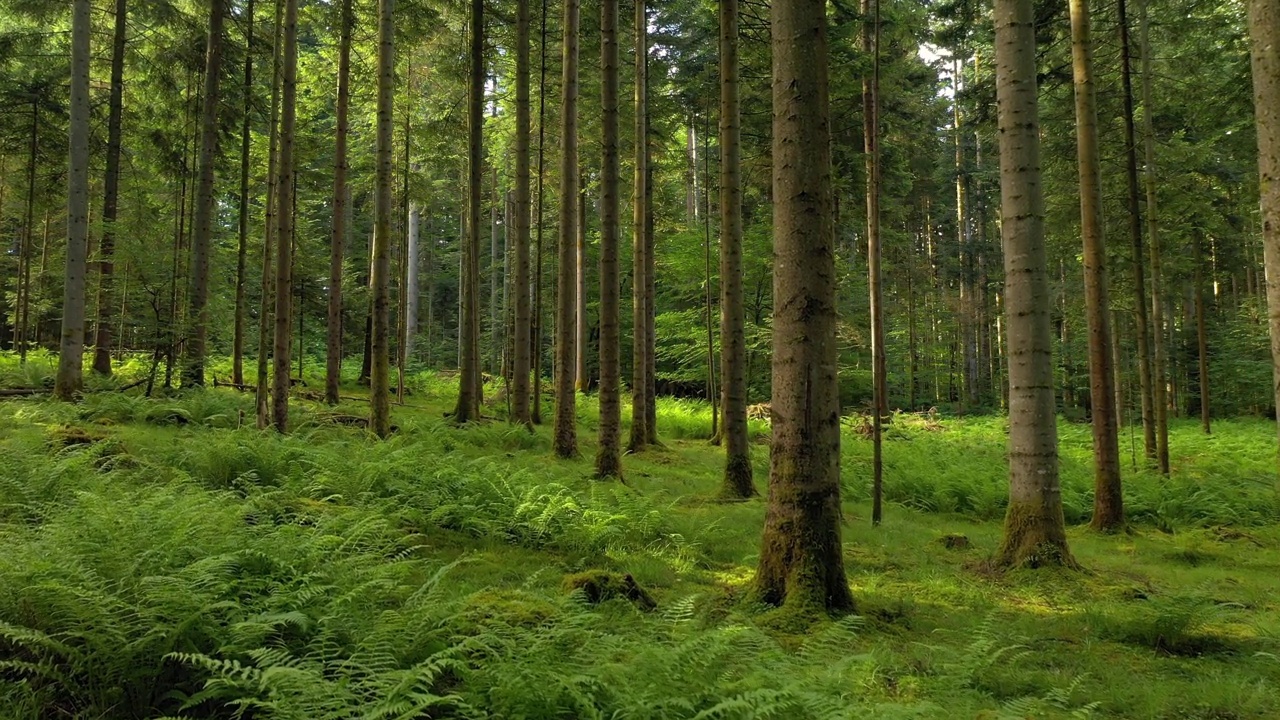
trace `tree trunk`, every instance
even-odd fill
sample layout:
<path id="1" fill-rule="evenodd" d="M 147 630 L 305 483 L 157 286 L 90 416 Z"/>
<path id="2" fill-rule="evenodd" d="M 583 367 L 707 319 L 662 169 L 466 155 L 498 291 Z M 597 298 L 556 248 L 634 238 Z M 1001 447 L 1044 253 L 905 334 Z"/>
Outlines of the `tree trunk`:
<path id="1" fill-rule="evenodd" d="M 530 112 L 530 0 L 517 0 L 516 61 L 515 208 L 513 220 L 515 266 L 513 287 L 514 301 L 512 382 L 513 409 L 512 421 L 527 426 L 531 425 L 529 389 L 531 354 L 532 321 L 530 303 Z"/>
<path id="2" fill-rule="evenodd" d="M 93 370 L 102 375 L 111 375 L 111 330 L 110 315 L 114 309 L 113 289 L 115 224 L 118 212 L 119 167 L 120 163 L 124 56 L 127 33 L 127 0 L 115 0 L 115 11 L 111 68 L 106 166 L 104 185 L 103 228 L 100 246 L 100 281 L 98 291 L 98 307 Z M 252 1 L 248 11 L 252 23 Z"/>
<path id="3" fill-rule="evenodd" d="M 774 309 L 773 313 L 772 406 L 774 421 L 767 511 L 755 587 L 761 601 L 805 611 L 852 610 L 853 600 L 845 575 L 842 552 L 840 490 L 840 411 L 838 395 L 829 390 L 837 385 L 838 366 L 835 247 L 832 209 L 826 16 L 824 0 L 795 0 L 772 5 L 773 99 Z"/>
<path id="4" fill-rule="evenodd" d="M 192 258 L 189 303 L 189 331 L 185 351 L 186 359 L 182 380 L 183 386 L 203 386 L 204 370 L 208 329 L 208 305 L 212 234 L 215 220 L 214 188 L 218 147 L 218 118 L 223 38 L 222 33 L 226 0 L 210 0 L 210 22 L 205 67 L 198 175 L 192 230 Z"/>
<path id="5" fill-rule="evenodd" d="M 1044 209 L 1041 181 L 1033 4 L 1031 0 L 996 0 L 994 12 L 1001 181 L 1002 235 L 1005 262 L 1010 394 L 1010 500 L 1006 516 L 1004 538 L 995 558 L 1000 566 L 1074 565 L 1066 540 L 1058 471 L 1056 418 L 1054 404 L 1050 304 L 1043 225 Z"/>
<path id="6" fill-rule="evenodd" d="M 340 29 L 336 111 L 334 191 L 329 273 L 329 291 L 326 328 L 327 332 L 325 401 L 332 406 L 338 404 L 343 348 L 343 299 L 342 295 L 344 248 L 348 202 L 347 179 L 348 162 L 347 155 L 348 117 L 350 98 L 349 82 L 351 41 L 354 22 L 351 0 L 342 0 L 340 11 Z"/>
<path id="7" fill-rule="evenodd" d="M 1113 385 L 1115 416 L 1115 422 L 1118 432 L 1123 429 L 1125 422 L 1125 402 L 1123 382 L 1122 334 L 1122 322 L 1120 310 L 1112 310 L 1112 332 L 1111 352 L 1113 376 Z"/>
<path id="8" fill-rule="evenodd" d="M 711 441 L 714 446 L 721 443 L 719 427 L 715 348 L 712 276 L 711 221 L 711 172 L 709 159 L 710 131 L 710 111 L 704 117 L 704 147 L 705 169 L 704 176 L 706 188 L 704 195 L 705 206 L 704 239 L 704 313 L 707 342 L 707 376 L 706 395 L 711 408 Z"/>
<path id="9" fill-rule="evenodd" d="M 557 288 L 555 386 L 554 390 L 556 403 L 553 437 L 555 454 L 562 458 L 572 458 L 578 454 L 576 435 L 576 395 L 574 391 L 574 362 L 576 347 L 574 328 L 576 285 L 574 274 L 575 258 L 575 238 L 578 220 L 576 204 L 579 200 L 579 176 L 577 130 L 579 20 L 580 0 L 564 0 L 561 136 L 561 161 Z"/>
<path id="10" fill-rule="evenodd" d="M 40 108 L 38 99 L 32 99 L 32 119 L 27 174 L 26 204 L 19 250 L 19 264 L 14 313 L 15 342 L 21 364 L 25 364 L 29 347 L 30 327 L 30 268 L 32 251 L 31 246 L 34 218 L 38 157 Z"/>
<path id="11" fill-rule="evenodd" d="M 1265 284 L 1274 372 L 1274 388 L 1275 406 L 1280 409 L 1280 10 L 1272 0 L 1249 0 L 1249 19 L 1254 97 L 1258 141 L 1263 251 L 1267 280 Z"/>
<path id="12" fill-rule="evenodd" d="M 1157 209 L 1155 141 L 1153 125 L 1152 86 L 1153 81 L 1147 10 L 1147 0 L 1138 0 L 1139 13 L 1141 61 L 1146 204 L 1151 278 L 1152 330 L 1152 401 L 1154 413 L 1154 430 L 1156 437 L 1156 458 L 1160 472 L 1165 475 L 1170 473 L 1168 426 L 1168 404 L 1166 395 L 1165 316 L 1158 213 Z"/>
<path id="13" fill-rule="evenodd" d="M 739 0 L 719 0 L 720 103 L 719 129 L 721 154 L 720 177 L 720 267 L 721 301 L 720 315 L 723 419 L 722 441 L 726 451 L 726 462 L 721 494 L 732 498 L 747 498 L 758 494 L 753 482 L 747 415 L 748 394 L 742 247 L 743 236 L 740 123 Z"/>
<path id="14" fill-rule="evenodd" d="M 1073 64 L 1085 293 L 1089 348 L 1091 423 L 1093 434 L 1095 485 L 1094 514 L 1091 525 L 1096 530 L 1113 531 L 1124 525 L 1111 346 L 1111 339 L 1102 208 L 1101 174 L 1090 15 L 1088 0 L 1070 0 Z"/>
<path id="15" fill-rule="evenodd" d="M 502 315 L 500 305 L 501 265 L 499 206 L 501 202 L 501 193 L 499 187 L 499 178 L 495 162 L 492 175 L 490 210 L 490 250 L 488 266 L 489 294 L 488 306 L 489 324 L 489 336 L 487 358 L 487 372 L 491 375 L 497 375 L 499 371 L 498 365 L 501 346 Z M 496 118 L 496 104 L 494 110 Z"/>
<path id="16" fill-rule="evenodd" d="M 275 221 L 276 203 L 276 175 L 278 163 L 278 118 L 281 83 L 280 67 L 283 24 L 283 0 L 276 0 L 272 56 L 272 94 L 270 111 L 267 186 L 265 202 L 265 219 L 259 316 L 259 331 L 256 376 L 256 398 L 257 426 L 260 431 L 270 425 L 268 393 L 269 375 L 269 346 L 271 342 L 272 316 L 274 309 L 274 271 L 273 264 L 277 225 Z"/>
<path id="17" fill-rule="evenodd" d="M 646 355 L 647 341 L 646 276 L 645 204 L 647 200 L 646 143 L 646 122 L 647 96 L 645 84 L 645 58 L 648 46 L 646 0 L 636 0 L 634 28 L 635 37 L 634 124 L 634 146 L 635 152 L 633 190 L 633 256 L 632 301 L 633 317 L 632 420 L 629 447 L 629 452 L 640 452 L 648 443 L 648 365 Z"/>
<path id="18" fill-rule="evenodd" d="M 887 410 L 887 390 L 884 343 L 884 315 L 881 282 L 879 118 L 879 25 L 880 13 L 879 0 L 875 0 L 874 17 L 870 0 L 862 0 L 862 12 L 864 19 L 862 38 L 864 51 L 873 55 L 872 73 L 863 77 L 864 146 L 865 150 L 869 296 L 873 376 L 872 437 L 873 447 L 873 461 L 872 524 L 879 525 L 882 519 L 882 488 L 883 474 L 882 451 L 882 423 Z"/>
<path id="19" fill-rule="evenodd" d="M 378 68 L 377 91 L 375 206 L 374 232 L 371 253 L 372 323 L 370 338 L 370 394 L 371 412 L 369 428 L 381 439 L 390 435 L 390 300 L 389 296 L 392 205 L 393 106 L 395 71 L 393 14 L 395 0 L 380 0 L 378 7 Z"/>
<path id="20" fill-rule="evenodd" d="M 1205 289 L 1203 253 L 1202 247 L 1203 239 L 1197 229 L 1193 238 L 1195 262 L 1195 291 L 1194 305 L 1197 341 L 1199 406 L 1202 428 L 1205 434 L 1211 434 L 1210 395 L 1208 360 L 1208 348 L 1205 306 Z"/>
<path id="21" fill-rule="evenodd" d="M 620 284 L 618 255 L 620 232 L 620 172 L 618 120 L 619 116 L 619 47 L 618 40 L 619 0 L 601 0 L 600 13 L 601 34 L 602 128 L 600 273 L 600 296 L 599 403 L 600 411 L 599 444 L 595 467 L 598 478 L 622 477 L 621 459 L 620 336 Z"/>
<path id="22" fill-rule="evenodd" d="M 542 424 L 542 385 L 543 336 L 542 327 L 544 314 L 543 310 L 542 291 L 544 277 L 543 263 L 544 202 L 545 119 L 547 60 L 547 0 L 542 0 L 540 18 L 540 39 L 539 50 L 540 56 L 538 154 L 537 166 L 538 182 L 536 254 L 536 269 L 533 276 L 534 292 L 533 315 L 531 333 L 531 360 L 533 380 L 530 418 L 531 424 Z"/>
<path id="23" fill-rule="evenodd" d="M 645 353 L 647 390 L 645 403 L 646 419 L 644 426 L 647 445 L 659 445 L 656 420 L 656 323 L 655 210 L 652 195 L 654 168 L 647 100 L 644 109 L 645 122 L 644 127 L 645 177 L 644 185 L 645 199 L 644 203 L 645 281 Z M 643 59 L 645 66 L 643 80 L 646 87 L 645 94 L 648 98 L 648 56 L 647 49 Z"/>
<path id="24" fill-rule="evenodd" d="M 254 12 L 254 2 L 250 0 L 247 6 L 245 77 L 243 86 L 244 100 L 242 118 L 240 192 L 238 210 L 238 234 L 232 359 L 233 363 L 232 382 L 240 385 L 244 385 L 243 360 L 245 323 L 245 273 L 247 265 L 247 249 L 249 218 L 249 191 L 251 152 L 251 125 L 253 90 L 254 36 L 253 32 Z"/>
<path id="25" fill-rule="evenodd" d="M 292 256 L 295 225 L 294 208 L 295 180 L 294 163 L 298 46 L 298 0 L 285 0 L 282 33 L 281 85 L 282 89 L 276 188 L 276 222 L 275 323 L 273 357 L 272 400 L 272 420 L 278 433 L 288 432 L 288 412 L 291 371 Z"/>
<path id="26" fill-rule="evenodd" d="M 587 195 L 584 189 L 579 192 L 578 203 L 578 223 L 576 235 L 575 269 L 575 330 L 576 340 L 575 365 L 575 386 L 578 392 L 587 392 L 590 386 L 590 377 L 587 361 L 589 334 L 589 327 L 587 315 L 587 275 L 586 271 L 587 257 Z"/>
<path id="27" fill-rule="evenodd" d="M 479 312 L 479 282 L 478 261 L 480 249 L 480 233 L 483 149 L 483 117 L 485 70 L 483 59 L 484 33 L 483 1 L 472 0 L 470 24 L 470 65 L 468 118 L 469 136 L 467 233 L 461 256 L 459 337 L 460 369 L 459 397 L 453 415 L 455 422 L 461 424 L 480 419 L 480 399 L 477 394 L 480 378 L 480 360 L 478 352 Z"/>
<path id="28" fill-rule="evenodd" d="M 406 241 L 405 302 L 405 320 L 402 355 L 406 364 L 411 357 L 418 329 L 419 301 L 419 265 L 421 214 L 418 205 L 414 202 L 410 207 Z"/>
<path id="29" fill-rule="evenodd" d="M 83 351 L 88 220 L 89 124 L 90 106 L 89 91 L 91 18 L 89 0 L 75 0 L 72 7 L 72 47 L 69 116 L 68 235 L 59 362 L 55 382 L 54 397 L 64 401 L 72 401 L 82 388 L 82 363 Z"/>

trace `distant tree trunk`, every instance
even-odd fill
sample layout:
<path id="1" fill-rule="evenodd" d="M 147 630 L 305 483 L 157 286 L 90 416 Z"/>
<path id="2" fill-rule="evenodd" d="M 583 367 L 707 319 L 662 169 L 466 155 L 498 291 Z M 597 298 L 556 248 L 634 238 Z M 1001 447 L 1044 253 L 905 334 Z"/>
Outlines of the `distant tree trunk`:
<path id="1" fill-rule="evenodd" d="M 395 72 L 393 12 L 395 0 L 380 0 L 378 7 L 378 51 L 375 202 L 374 232 L 371 252 L 372 322 L 370 341 L 371 371 L 370 375 L 371 429 L 380 439 L 390 435 L 390 384 L 389 380 L 390 302 L 389 293 L 392 201 L 393 105 Z"/>
<path id="2" fill-rule="evenodd" d="M 720 316 L 723 429 L 722 440 L 726 450 L 726 462 L 721 494 L 727 497 L 748 498 L 758 494 L 754 485 L 747 418 L 747 386 L 742 244 L 743 235 L 740 125 L 739 0 L 719 0 L 720 108 L 719 130 L 721 154 L 720 177 L 720 267 L 721 301 Z"/>
<path id="3" fill-rule="evenodd" d="M 419 302 L 419 269 L 421 213 L 417 204 L 410 204 L 406 243 L 405 300 L 405 314 L 402 358 L 406 363 L 411 359 L 418 328 Z M 403 386 L 403 377 L 400 382 Z"/>
<path id="4" fill-rule="evenodd" d="M 1123 429 L 1125 422 L 1125 407 L 1123 381 L 1123 365 L 1121 332 L 1122 324 L 1122 317 L 1119 310 L 1112 310 L 1112 328 L 1113 332 L 1111 346 L 1112 356 L 1113 384 L 1115 417 L 1115 421 L 1118 431 Z"/>
<path id="5" fill-rule="evenodd" d="M 278 121 L 281 80 L 280 66 L 283 35 L 284 0 L 276 0 L 272 56 L 272 94 L 270 111 L 267 186 L 265 202 L 265 219 L 259 316 L 259 332 L 256 375 L 256 405 L 258 430 L 264 429 L 271 424 L 269 409 L 269 350 L 272 340 L 272 317 L 274 309 L 274 270 L 273 265 L 277 226 L 276 219 L 277 198 L 276 189 L 278 162 Z"/>
<path id="6" fill-rule="evenodd" d="M 245 322 L 245 273 L 247 265 L 247 250 L 249 219 L 249 191 L 251 152 L 251 126 L 253 91 L 254 37 L 253 33 L 254 13 L 254 1 L 250 0 L 247 6 L 245 77 L 243 87 L 244 99 L 242 115 L 240 191 L 238 209 L 238 232 L 232 360 L 233 364 L 232 383 L 244 384 L 243 361 Z"/>
<path id="7" fill-rule="evenodd" d="M 182 379 L 183 385 L 203 386 L 205 380 L 204 371 L 208 330 L 208 305 L 212 234 L 215 220 L 214 188 L 218 148 L 218 113 L 220 102 L 220 88 L 225 0 L 210 0 L 210 22 L 206 57 L 201 119 L 200 150 L 192 232 L 192 258 L 189 303 L 190 328 L 185 349 L 186 359 Z"/>
<path id="8" fill-rule="evenodd" d="M 1194 276 L 1195 290 L 1194 304 L 1197 342 L 1199 405 L 1202 428 L 1205 434 L 1211 434 L 1210 395 L 1208 360 L 1208 348 L 1205 306 L 1205 284 L 1203 266 L 1203 239 L 1197 231 L 1193 240 L 1194 246 L 1195 268 Z"/>
<path id="9" fill-rule="evenodd" d="M 1054 404 L 1050 307 L 1043 226 L 1044 206 L 1041 185 L 1036 70 L 1036 50 L 1032 0 L 996 0 L 994 8 L 1002 208 L 1009 354 L 1010 500 L 1005 521 L 1004 538 L 995 558 L 1000 566 L 1075 565 L 1067 546 L 1058 471 L 1056 419 Z"/>
<path id="10" fill-rule="evenodd" d="M 27 174 L 26 205 L 23 220 L 23 228 L 19 250 L 19 271 L 16 279 L 17 291 L 15 299 L 15 315 L 14 319 L 15 343 L 19 354 L 20 364 L 25 364 L 29 347 L 30 329 L 30 268 L 32 256 L 31 239 L 33 233 L 38 160 L 40 107 L 38 99 L 33 99 Z"/>
<path id="11" fill-rule="evenodd" d="M 1168 427 L 1168 404 L 1166 394 L 1165 315 L 1157 195 L 1155 143 L 1153 120 L 1151 51 L 1147 12 L 1147 0 L 1138 0 L 1139 13 L 1143 111 L 1146 205 L 1151 278 L 1152 329 L 1152 400 L 1154 412 L 1154 429 L 1156 436 L 1156 458 L 1160 472 L 1166 476 L 1170 471 Z"/>
<path id="12" fill-rule="evenodd" d="M 514 304 L 512 380 L 513 409 L 512 420 L 527 426 L 531 425 L 529 389 L 531 354 L 532 318 L 530 304 L 530 127 L 530 0 L 517 0 L 516 65 L 515 210 L 513 219 L 515 267 L 513 284 Z"/>
<path id="13" fill-rule="evenodd" d="M 501 264 L 499 205 L 501 204 L 501 192 L 499 186 L 499 179 L 496 163 L 493 169 L 490 208 L 490 250 L 488 266 L 489 292 L 488 310 L 489 320 L 489 337 L 487 359 L 487 370 L 490 375 L 498 375 L 500 370 L 498 366 L 501 347 L 502 315 L 500 305 L 500 290 L 502 277 Z M 496 104 L 494 108 L 496 114 Z"/>
<path id="14" fill-rule="evenodd" d="M 484 44 L 483 0 L 472 0 L 470 24 L 470 68 L 468 109 L 469 127 L 467 233 L 461 256 L 460 296 L 461 308 L 459 323 L 460 380 L 459 395 L 453 416 L 455 422 L 462 424 L 480 419 L 480 358 L 478 353 L 479 311 L 479 265 L 483 159 L 483 120 L 485 69 L 483 56 Z"/>
<path id="15" fill-rule="evenodd" d="M 599 443 L 595 466 L 596 476 L 601 478 L 622 477 L 621 455 L 620 338 L 620 282 L 618 254 L 620 233 L 619 86 L 619 45 L 618 40 L 619 0 L 601 0 L 600 13 L 601 35 L 601 94 L 602 124 L 600 290 L 599 402 L 600 412 Z"/>
<path id="16" fill-rule="evenodd" d="M 773 4 L 771 14 L 773 62 L 773 200 L 774 228 L 773 393 L 771 405 L 774 419 L 768 501 L 755 589 L 761 601 L 802 610 L 850 610 L 854 605 L 844 570 L 841 536 L 840 476 L 840 410 L 838 394 L 829 391 L 837 385 L 838 366 L 835 247 L 831 183 L 826 4 L 824 0 L 795 0 Z"/>
<path id="17" fill-rule="evenodd" d="M 295 180 L 294 163 L 298 46 L 298 0 L 285 0 L 282 41 L 281 82 L 282 94 L 277 171 L 276 223 L 275 324 L 273 356 L 272 409 L 273 424 L 279 433 L 288 432 L 288 412 L 291 372 L 292 255 L 295 225 L 294 209 Z"/>
<path id="18" fill-rule="evenodd" d="M 1274 388 L 1275 406 L 1280 409 L 1280 311 L 1280 246 L 1280 9 L 1270 0 L 1249 0 L 1249 20 L 1254 96 L 1258 142 L 1264 263 L 1268 280 L 1265 284 L 1274 372 Z"/>
<path id="19" fill-rule="evenodd" d="M 1132 248 L 1132 266 L 1135 300 L 1135 333 L 1145 456 L 1152 461 L 1157 455 L 1155 408 L 1153 404 L 1153 391 L 1151 345 L 1151 329 L 1148 316 L 1142 222 L 1138 173 L 1137 146 L 1131 62 L 1131 43 L 1127 13 L 1127 0 L 1118 0 L 1118 18 L 1121 46 L 1121 61 L 1124 108 L 1128 229 Z"/>
<path id="20" fill-rule="evenodd" d="M 656 288 L 655 211 L 652 195 L 654 168 L 647 101 L 644 109 L 645 117 L 644 145 L 645 151 L 645 193 L 644 212 L 645 270 L 644 274 L 645 286 L 645 353 L 647 390 L 645 403 L 646 419 L 644 426 L 647 445 L 659 445 L 656 420 Z M 644 83 L 648 86 L 648 52 L 644 57 L 645 66 Z M 649 94 L 646 88 L 646 99 Z"/>
<path id="21" fill-rule="evenodd" d="M 1078 157 L 1086 310 L 1089 335 L 1090 394 L 1095 474 L 1094 514 L 1091 525 L 1096 530 L 1113 531 L 1124 525 L 1123 501 L 1119 465 L 1119 453 L 1116 421 L 1105 247 L 1103 224 L 1100 152 L 1098 146 L 1097 111 L 1088 0 L 1070 0 Z"/>
<path id="22" fill-rule="evenodd" d="M 346 223 L 348 206 L 347 173 L 348 167 L 347 150 L 348 116 L 350 97 L 349 83 L 351 42 L 354 19 L 351 0 L 342 0 L 340 9 L 339 54 L 336 109 L 334 191 L 329 274 L 329 291 L 326 329 L 327 333 L 325 401 L 332 406 L 338 404 L 343 347 L 343 275 L 344 243 L 347 231 Z"/>
<path id="23" fill-rule="evenodd" d="M 586 271 L 587 257 L 587 195 L 585 189 L 580 189 L 577 206 L 578 214 L 575 259 L 575 325 L 576 347 L 574 363 L 575 386 L 578 392 L 587 392 L 590 387 L 590 377 L 587 360 L 589 335 L 589 325 L 587 315 L 587 275 Z"/>
<path id="24" fill-rule="evenodd" d="M 704 314 L 707 343 L 707 376 L 706 395 L 711 408 L 711 443 L 718 446 L 721 442 L 718 411 L 719 407 L 717 387 L 714 326 L 713 288 L 711 234 L 711 186 L 710 151 L 710 111 L 704 116 L 704 156 L 705 160 L 704 177 L 706 188 L 704 195 L 705 210 L 704 237 Z"/>
<path id="25" fill-rule="evenodd" d="M 645 57 L 648 53 L 646 0 L 636 0 L 634 30 L 635 34 L 634 137 L 635 150 L 633 192 L 633 267 L 632 290 L 633 321 L 632 420 L 629 447 L 630 452 L 640 452 L 648 443 L 648 381 L 647 345 L 646 272 L 645 205 L 647 201 L 646 128 L 647 95 L 645 84 Z"/>
<path id="26" fill-rule="evenodd" d="M 72 20 L 68 187 L 68 235 L 59 362 L 55 382 L 54 394 L 59 400 L 72 401 L 81 389 L 85 306 L 86 264 L 88 224 L 89 120 L 90 109 L 89 98 L 90 47 L 91 25 L 89 0 L 74 0 Z"/>
<path id="27" fill-rule="evenodd" d="M 100 281 L 98 291 L 98 307 L 93 370 L 102 375 L 111 375 L 111 330 L 110 315 L 114 308 L 113 285 L 115 224 L 118 212 L 119 166 L 121 147 L 121 137 L 124 51 L 127 34 L 127 13 L 126 0 L 115 0 L 115 12 L 111 69 L 106 166 L 104 185 L 103 228 L 100 246 Z M 252 1 L 248 11 L 252 23 Z"/>
<path id="28" fill-rule="evenodd" d="M 546 79 L 547 71 L 547 0 L 542 0 L 540 18 L 540 57 L 538 153 L 537 167 L 538 181 L 536 257 L 536 269 L 534 273 L 534 294 L 531 348 L 531 360 L 533 380 L 530 421 L 534 424 L 542 424 L 541 412 L 542 408 L 543 307 L 542 296 L 543 274 L 544 190 L 545 177 L 544 168 Z"/>
<path id="29" fill-rule="evenodd" d="M 576 287 L 574 272 L 576 254 L 574 244 L 578 220 L 576 210 L 579 186 L 577 127 L 579 20 L 580 0 L 564 0 L 561 133 L 561 161 L 557 288 L 555 387 L 556 406 L 553 439 L 554 452 L 561 458 L 572 458 L 578 454 L 576 432 L 576 395 L 574 389 L 574 361 L 576 349 L 574 322 Z"/>
<path id="30" fill-rule="evenodd" d="M 873 366 L 873 397 L 872 420 L 873 460 L 872 524 L 879 525 L 882 519 L 882 488 L 883 474 L 882 451 L 882 423 L 887 410 L 887 391 L 883 327 L 884 315 L 881 282 L 879 119 L 879 19 L 880 13 L 879 0 L 875 0 L 874 16 L 871 7 L 871 0 L 862 0 L 862 12 L 865 19 L 863 26 L 863 50 L 874 55 L 872 73 L 863 77 L 864 144 L 865 148 L 868 255 L 868 268 Z"/>

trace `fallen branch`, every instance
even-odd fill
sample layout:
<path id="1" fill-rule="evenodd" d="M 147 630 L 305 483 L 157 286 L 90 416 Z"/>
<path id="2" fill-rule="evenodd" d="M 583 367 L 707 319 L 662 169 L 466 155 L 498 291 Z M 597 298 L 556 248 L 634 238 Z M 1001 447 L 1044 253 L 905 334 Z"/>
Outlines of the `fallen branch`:
<path id="1" fill-rule="evenodd" d="M 0 397 L 21 397 L 34 395 L 47 394 L 52 392 L 52 388 L 14 388 L 10 389 L 0 389 Z"/>

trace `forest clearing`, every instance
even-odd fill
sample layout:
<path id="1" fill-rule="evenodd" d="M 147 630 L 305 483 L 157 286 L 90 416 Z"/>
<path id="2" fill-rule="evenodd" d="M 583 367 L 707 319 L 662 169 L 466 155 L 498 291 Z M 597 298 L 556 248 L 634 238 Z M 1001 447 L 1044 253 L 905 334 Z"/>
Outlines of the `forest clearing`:
<path id="1" fill-rule="evenodd" d="M 414 375 L 408 407 L 394 409 L 398 430 L 386 442 L 327 418 L 359 409 L 353 404 L 295 403 L 295 432 L 289 437 L 237 425 L 253 410 L 252 396 L 221 388 L 156 400 L 114 392 L 91 393 L 78 407 L 34 399 L 0 404 L 0 589 L 0 635 L 10 653 L 1 668 L 26 680 L 4 685 L 5 717 L 244 717 L 671 718 L 1271 718 L 1280 713 L 1280 513 L 1273 485 L 1272 425 L 1262 420 L 1231 421 L 1209 438 L 1190 420 L 1173 423 L 1176 456 L 1170 478 L 1124 464 L 1131 533 L 1105 536 L 1082 527 L 1092 507 L 1088 426 L 1062 423 L 1062 474 L 1071 548 L 1084 571 L 994 571 L 988 561 L 998 544 L 1007 484 L 1003 419 L 895 417 L 885 443 L 886 518 L 878 528 L 869 523 L 870 441 L 851 427 L 843 432 L 842 525 L 854 614 L 832 618 L 767 609 L 748 600 L 765 502 L 720 502 L 720 450 L 709 445 L 710 411 L 705 402 L 659 401 L 663 448 L 629 458 L 626 485 L 594 481 L 589 459 L 552 464 L 549 429 L 530 433 L 497 420 L 461 430 L 445 420 L 457 380 Z M 764 423 L 752 423 L 757 474 L 765 475 Z M 590 397 L 578 404 L 584 436 L 596 420 Z M 654 604 L 628 599 L 622 578 L 629 575 Z"/>

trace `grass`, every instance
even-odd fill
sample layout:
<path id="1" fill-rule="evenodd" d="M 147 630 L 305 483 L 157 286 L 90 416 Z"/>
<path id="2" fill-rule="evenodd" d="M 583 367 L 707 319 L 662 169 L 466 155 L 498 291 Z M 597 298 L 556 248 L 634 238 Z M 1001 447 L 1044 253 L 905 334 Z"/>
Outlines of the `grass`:
<path id="1" fill-rule="evenodd" d="M 722 452 L 708 445 L 709 413 L 697 403 L 660 402 L 661 449 L 625 458 L 626 485 L 592 481 L 595 399 L 579 398 L 581 460 L 553 461 L 548 427 L 528 433 L 497 421 L 456 429 L 442 417 L 452 400 L 451 378 L 424 373 L 410 377 L 408 406 L 393 409 L 399 432 L 385 443 L 326 419 L 325 407 L 299 399 L 290 437 L 255 431 L 251 397 L 222 389 L 145 399 L 130 393 L 96 392 L 76 406 L 31 399 L 0 402 L 0 713 L 13 718 L 825 718 L 1275 718 L 1280 714 L 1280 518 L 1274 484 L 1274 426 L 1262 420 L 1223 421 L 1207 439 L 1191 424 L 1174 423 L 1172 478 L 1129 469 L 1125 478 L 1133 533 L 1103 537 L 1080 527 L 1091 507 L 1088 427 L 1062 424 L 1063 483 L 1073 551 L 1088 572 L 990 574 L 982 562 L 997 546 L 1006 480 L 1002 418 L 895 419 L 886 441 L 886 523 L 875 529 L 866 521 L 870 444 L 850 429 L 844 438 L 845 556 L 858 614 L 797 625 L 743 601 L 756 559 L 764 502 L 716 503 Z M 756 444 L 757 485 L 767 477 L 766 448 Z M 628 574 L 657 606 L 629 599 Z M 0 359 L 0 378 L 40 379 L 30 368 L 18 375 Z M 337 410 L 363 415 L 363 404 L 351 401 Z"/>

